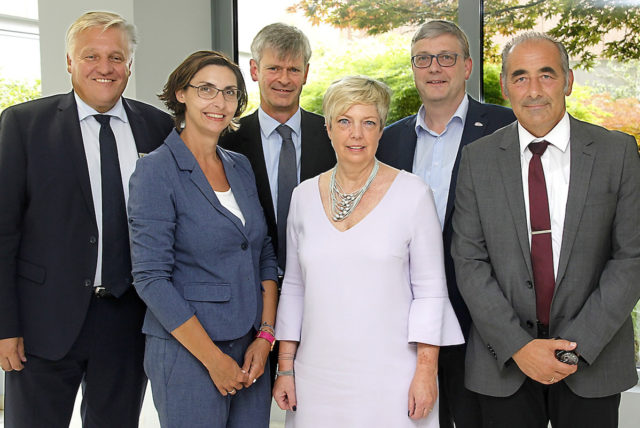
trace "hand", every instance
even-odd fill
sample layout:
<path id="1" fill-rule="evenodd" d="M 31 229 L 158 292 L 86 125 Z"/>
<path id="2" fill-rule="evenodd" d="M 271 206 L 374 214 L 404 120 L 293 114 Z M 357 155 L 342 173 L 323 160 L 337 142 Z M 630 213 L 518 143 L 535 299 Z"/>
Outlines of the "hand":
<path id="1" fill-rule="evenodd" d="M 265 366 L 271 347 L 270 343 L 266 340 L 261 338 L 256 338 L 250 345 L 245 353 L 244 363 L 242 369 L 249 374 L 246 381 L 244 384 L 245 388 L 251 386 L 255 381 L 258 378 L 264 373 Z"/>
<path id="2" fill-rule="evenodd" d="M 221 352 L 219 356 L 216 358 L 215 363 L 209 370 L 209 374 L 219 392 L 224 396 L 229 394 L 234 395 L 238 390 L 242 389 L 244 384 L 247 382 L 248 376 L 246 372 L 242 370 L 232 358 Z"/>
<path id="3" fill-rule="evenodd" d="M 295 388 L 295 380 L 294 376 L 283 375 L 285 376 L 278 376 L 275 382 L 273 390 L 273 396 L 278 406 L 283 410 L 290 410 L 295 412 L 297 409 L 297 402 Z"/>
<path id="4" fill-rule="evenodd" d="M 24 367 L 23 363 L 27 361 L 24 349 L 24 342 L 23 337 L 10 338 L 0 339 L 0 367 L 5 371 L 13 371 L 11 370 L 21 371 Z"/>
<path id="5" fill-rule="evenodd" d="M 524 346 L 513 355 L 513 359 L 524 374 L 530 378 L 540 383 L 547 385 L 555 383 L 576 372 L 577 366 L 563 363 L 557 360 L 555 356 L 555 351 L 559 349 L 568 351 L 576 349 L 577 343 L 564 340 L 550 339 L 536 339 L 531 341 Z"/>
<path id="6" fill-rule="evenodd" d="M 435 368 L 430 369 L 428 368 L 418 367 L 410 385 L 409 393 L 408 414 L 411 419 L 417 420 L 428 416 L 431 412 L 436 402 L 438 392 L 437 387 L 437 372 Z"/>

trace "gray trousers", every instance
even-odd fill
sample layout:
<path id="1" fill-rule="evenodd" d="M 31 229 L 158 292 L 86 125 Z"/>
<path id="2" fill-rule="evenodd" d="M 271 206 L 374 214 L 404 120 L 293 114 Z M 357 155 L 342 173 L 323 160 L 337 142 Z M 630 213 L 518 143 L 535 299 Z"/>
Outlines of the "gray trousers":
<path id="1" fill-rule="evenodd" d="M 264 374 L 250 387 L 241 389 L 234 395 L 221 396 L 204 366 L 185 348 L 173 338 L 165 339 L 147 335 L 144 362 L 144 367 L 151 384 L 153 399 L 162 428 L 205 428 L 268 428 L 271 399 L 269 365 L 267 361 Z M 245 352 L 254 339 L 254 329 L 241 338 L 229 341 L 215 342 L 218 347 L 242 366 Z"/>

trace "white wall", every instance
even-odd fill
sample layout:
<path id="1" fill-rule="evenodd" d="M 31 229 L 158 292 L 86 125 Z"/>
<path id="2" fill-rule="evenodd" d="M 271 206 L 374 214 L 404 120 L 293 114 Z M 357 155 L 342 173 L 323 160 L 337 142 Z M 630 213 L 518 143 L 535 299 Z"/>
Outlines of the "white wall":
<path id="1" fill-rule="evenodd" d="M 85 12 L 93 10 L 106 10 L 117 13 L 136 25 L 138 29 L 139 41 L 133 67 L 133 73 L 124 95 L 162 107 L 156 96 L 162 89 L 170 72 L 189 54 L 197 50 L 211 48 L 211 0 L 190 0 L 186 2 L 177 2 L 170 0 L 111 0 L 106 8 L 103 0 L 39 0 L 40 43 L 42 82 L 42 94 L 47 95 L 68 92 L 71 88 L 70 76 L 66 70 L 66 61 L 64 41 L 66 30 L 76 18 Z"/>

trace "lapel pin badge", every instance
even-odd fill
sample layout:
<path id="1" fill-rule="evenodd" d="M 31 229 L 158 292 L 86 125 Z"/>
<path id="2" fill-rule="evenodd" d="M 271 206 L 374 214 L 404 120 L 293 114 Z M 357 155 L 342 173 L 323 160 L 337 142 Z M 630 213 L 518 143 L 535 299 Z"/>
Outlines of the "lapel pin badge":
<path id="1" fill-rule="evenodd" d="M 138 153 L 138 157 L 141 158 L 147 155 L 147 153 Z"/>
<path id="2" fill-rule="evenodd" d="M 479 127 L 485 126 L 484 125 L 484 124 L 480 122 L 476 122 L 475 121 L 474 126 Z"/>

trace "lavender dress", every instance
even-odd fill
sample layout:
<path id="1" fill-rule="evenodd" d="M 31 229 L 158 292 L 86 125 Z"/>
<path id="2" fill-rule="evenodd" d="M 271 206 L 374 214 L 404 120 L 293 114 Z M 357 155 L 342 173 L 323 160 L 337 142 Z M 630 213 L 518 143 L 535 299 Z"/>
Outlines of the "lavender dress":
<path id="1" fill-rule="evenodd" d="M 294 190 L 288 219 L 287 242 L 287 269 L 277 316 L 276 335 L 279 340 L 300 341 L 294 365 L 298 412 L 287 412 L 286 427 L 306 428 L 325 427 L 438 427 L 438 404 L 426 419 L 415 421 L 408 418 L 408 393 L 416 362 L 416 342 L 443 346 L 463 343 L 463 337 L 456 317 L 448 298 L 443 262 L 442 235 L 431 191 L 418 176 L 401 171 L 381 201 L 363 220 L 347 231 L 339 232 L 325 215 L 320 196 L 317 177 L 303 182 Z"/>

